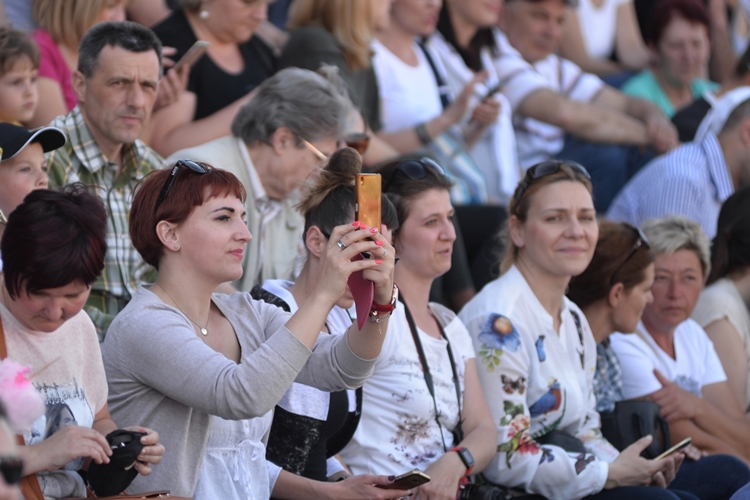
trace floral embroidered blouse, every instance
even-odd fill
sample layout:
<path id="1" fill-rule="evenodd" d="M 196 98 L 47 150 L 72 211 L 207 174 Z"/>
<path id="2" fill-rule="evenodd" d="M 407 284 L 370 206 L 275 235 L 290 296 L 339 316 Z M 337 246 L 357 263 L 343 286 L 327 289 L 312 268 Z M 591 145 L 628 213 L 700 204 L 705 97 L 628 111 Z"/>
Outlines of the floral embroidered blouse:
<path id="1" fill-rule="evenodd" d="M 485 476 L 495 483 L 542 495 L 550 499 L 578 499 L 602 491 L 608 474 L 608 464 L 618 456 L 617 450 L 602 437 L 593 389 L 593 380 L 597 356 L 595 342 L 586 318 L 579 308 L 567 299 L 563 299 L 559 333 L 554 330 L 552 317 L 543 307 L 515 265 L 499 278 L 490 283 L 466 305 L 459 315 L 471 334 L 477 356 L 477 370 L 494 420 L 499 428 L 497 454 L 484 471 Z M 588 453 L 569 453 L 556 446 L 538 444 L 535 439 L 553 430 L 567 431 L 583 442 Z"/>

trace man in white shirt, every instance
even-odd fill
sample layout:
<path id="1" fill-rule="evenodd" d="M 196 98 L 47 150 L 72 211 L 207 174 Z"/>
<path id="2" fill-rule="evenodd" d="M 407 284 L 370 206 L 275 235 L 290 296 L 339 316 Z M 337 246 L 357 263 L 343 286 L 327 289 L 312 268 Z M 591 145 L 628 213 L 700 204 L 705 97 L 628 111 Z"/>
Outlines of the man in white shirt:
<path id="1" fill-rule="evenodd" d="M 670 150 L 678 144 L 676 130 L 665 115 L 652 103 L 627 96 L 607 85 L 594 75 L 588 74 L 571 62 L 557 56 L 566 6 L 572 0 L 506 0 L 500 20 L 497 34 L 498 55 L 495 62 L 504 84 L 502 91 L 509 101 L 513 109 L 519 160 L 524 169 L 551 157 L 571 159 L 581 162 L 590 172 L 593 179 L 596 209 L 601 212 L 605 210 L 620 188 L 651 156 L 637 149 L 651 146 L 658 153 Z"/>

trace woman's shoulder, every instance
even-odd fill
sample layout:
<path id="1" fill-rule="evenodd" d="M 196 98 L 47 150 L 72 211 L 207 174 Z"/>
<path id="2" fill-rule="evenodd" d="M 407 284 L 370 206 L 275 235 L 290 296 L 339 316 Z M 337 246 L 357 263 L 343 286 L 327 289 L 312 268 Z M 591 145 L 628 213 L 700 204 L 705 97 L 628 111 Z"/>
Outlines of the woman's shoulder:
<path id="1" fill-rule="evenodd" d="M 738 301 L 741 307 L 745 307 L 734 286 L 731 280 L 725 278 L 717 281 L 704 289 L 701 293 L 691 316 L 696 321 L 703 327 L 704 327 L 720 319 L 727 318 L 731 311 L 735 309 Z"/>
<path id="2" fill-rule="evenodd" d="M 152 28 L 153 31 L 165 46 L 174 47 L 177 51 L 176 58 L 178 59 L 194 44 L 197 39 L 187 19 L 185 11 L 178 9 L 156 26 Z"/>
<path id="3" fill-rule="evenodd" d="M 653 74 L 650 70 L 644 70 L 630 78 L 622 87 L 623 94 L 624 93 L 632 95 L 649 94 L 654 91 L 659 89 L 659 86 Z"/>
<path id="4" fill-rule="evenodd" d="M 522 321 L 524 316 L 519 307 L 524 298 L 524 292 L 529 286 L 514 266 L 506 272 L 489 283 L 473 298 L 466 304 L 459 314 L 460 319 L 468 326 L 473 321 L 491 314 L 498 314 Z"/>

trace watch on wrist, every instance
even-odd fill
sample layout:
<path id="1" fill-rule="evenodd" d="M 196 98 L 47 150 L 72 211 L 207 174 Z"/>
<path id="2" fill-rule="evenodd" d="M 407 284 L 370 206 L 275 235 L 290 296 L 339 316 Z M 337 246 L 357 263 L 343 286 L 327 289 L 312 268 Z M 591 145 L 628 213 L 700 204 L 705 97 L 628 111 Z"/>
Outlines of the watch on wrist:
<path id="1" fill-rule="evenodd" d="M 465 476 L 469 476 L 475 465 L 475 461 L 472 455 L 468 449 L 464 447 L 455 447 L 451 449 L 450 448 L 449 452 L 456 452 L 466 468 Z"/>
<path id="2" fill-rule="evenodd" d="M 370 314 L 373 315 L 373 313 L 388 313 L 392 312 L 395 308 L 398 300 L 398 296 L 399 290 L 394 282 L 393 287 L 391 301 L 387 304 L 378 304 L 373 301 L 371 308 Z"/>

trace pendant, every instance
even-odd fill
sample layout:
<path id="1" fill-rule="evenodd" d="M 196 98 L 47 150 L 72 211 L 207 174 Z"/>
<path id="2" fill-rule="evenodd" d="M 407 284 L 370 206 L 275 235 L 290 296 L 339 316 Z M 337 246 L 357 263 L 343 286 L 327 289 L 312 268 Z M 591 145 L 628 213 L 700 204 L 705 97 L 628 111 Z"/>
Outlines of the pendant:
<path id="1" fill-rule="evenodd" d="M 209 332 L 208 332 L 207 328 L 203 327 L 199 329 L 201 330 L 200 331 L 203 336 L 207 336 Z"/>

